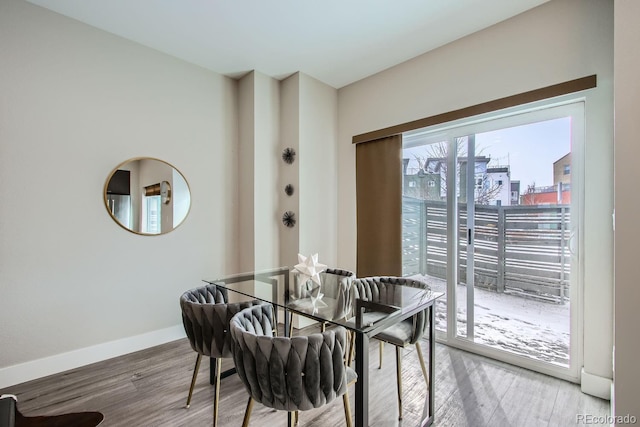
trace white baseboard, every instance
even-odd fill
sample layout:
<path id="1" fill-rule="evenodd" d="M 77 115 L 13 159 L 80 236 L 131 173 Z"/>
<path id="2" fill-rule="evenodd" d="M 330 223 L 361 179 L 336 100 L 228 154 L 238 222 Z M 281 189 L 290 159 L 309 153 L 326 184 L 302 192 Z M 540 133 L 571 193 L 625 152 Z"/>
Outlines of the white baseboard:
<path id="1" fill-rule="evenodd" d="M 35 379 L 66 371 L 72 369 L 155 346 L 180 339 L 186 336 L 182 324 L 160 330 L 158 330 L 135 336 L 108 342 L 19 364 L 0 369 L 0 388 L 4 388 Z"/>
<path id="2" fill-rule="evenodd" d="M 294 328 L 299 329 L 301 329 L 314 324 L 317 324 L 318 322 L 312 319 L 302 316 L 295 316 L 293 324 Z"/>
<path id="3" fill-rule="evenodd" d="M 611 392 L 613 381 L 609 378 L 603 377 L 586 372 L 582 367 L 581 376 L 581 392 L 604 399 L 609 400 L 611 399 Z"/>

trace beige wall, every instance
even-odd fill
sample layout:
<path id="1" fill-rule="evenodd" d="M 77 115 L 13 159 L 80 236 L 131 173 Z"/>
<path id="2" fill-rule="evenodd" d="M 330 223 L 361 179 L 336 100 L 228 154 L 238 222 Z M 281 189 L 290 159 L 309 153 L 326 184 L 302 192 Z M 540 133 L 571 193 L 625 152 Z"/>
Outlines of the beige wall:
<path id="1" fill-rule="evenodd" d="M 201 278 L 237 270 L 237 189 L 235 174 L 237 159 L 237 82 L 19 0 L 0 1 L 0 196 L 0 326 L 0 386 L 17 382 L 175 338 L 182 335 L 178 297 L 184 290 L 201 285 Z M 185 175 L 192 192 L 192 208 L 185 222 L 174 232 L 161 236 L 145 237 L 126 232 L 112 221 L 103 203 L 103 187 L 108 175 L 121 161 L 138 156 L 150 156 L 169 161 Z M 122 346 L 100 347 L 114 340 Z"/>
<path id="2" fill-rule="evenodd" d="M 237 231 L 239 252 L 235 254 L 238 258 L 239 271 L 251 271 L 255 264 L 255 247 L 254 238 L 255 234 L 254 211 L 255 200 L 253 187 L 255 178 L 255 74 L 250 73 L 238 81 L 238 118 L 239 122 L 238 135 L 238 157 L 237 162 L 234 166 L 236 170 L 238 199 L 238 227 Z M 239 169 L 245 171 L 245 173 L 239 173 Z"/>
<path id="3" fill-rule="evenodd" d="M 638 100 L 640 96 L 640 53 L 637 48 L 640 43 L 640 29 L 637 19 L 640 15 L 640 2 L 629 0 L 615 0 L 615 48 L 614 52 L 615 82 L 615 218 L 616 225 L 615 238 L 615 333 L 614 414 L 618 416 L 633 415 L 640 419 L 640 371 L 638 364 L 640 349 L 638 326 L 640 322 L 640 265 L 637 254 L 640 231 L 638 220 L 640 213 L 640 202 L 637 196 L 637 186 L 640 181 L 638 138 L 640 134 L 640 106 Z"/>
<path id="4" fill-rule="evenodd" d="M 281 264 L 279 258 L 279 231 L 282 225 L 278 220 L 279 200 L 277 187 L 279 170 L 282 166 L 282 162 L 279 156 L 280 132 L 279 124 L 280 114 L 280 84 L 277 80 L 260 73 L 254 72 L 255 78 L 255 126 L 256 130 L 255 139 L 255 177 L 254 181 L 255 203 L 254 209 L 255 237 L 255 269 L 260 270 L 272 268 Z"/>
<path id="5" fill-rule="evenodd" d="M 280 259 L 282 264 L 291 266 L 297 264 L 297 254 L 299 250 L 300 229 L 299 221 L 296 227 L 290 228 L 284 226 L 281 221 L 282 215 L 287 211 L 294 212 L 296 221 L 300 220 L 300 181 L 299 176 L 300 158 L 299 154 L 300 148 L 300 128 L 301 124 L 300 113 L 300 72 L 295 74 L 280 82 L 281 104 L 280 116 L 281 142 L 278 161 L 281 166 L 279 177 L 280 210 L 277 219 L 281 225 L 280 232 Z M 287 164 L 281 159 L 282 152 L 287 148 L 292 148 L 297 153 L 295 161 L 291 164 Z M 287 196 L 284 192 L 284 187 L 288 184 L 294 185 L 294 192 L 292 196 Z"/>
<path id="6" fill-rule="evenodd" d="M 355 249 L 356 218 L 355 203 L 355 149 L 351 143 L 352 136 L 401 123 L 458 109 L 593 74 L 598 75 L 598 87 L 586 93 L 586 163 L 584 237 L 582 244 L 584 265 L 584 292 L 580 299 L 584 301 L 584 369 L 590 384 L 597 383 L 589 392 L 608 397 L 607 380 L 612 378 L 612 300 L 613 296 L 612 261 L 613 239 L 611 225 L 613 176 L 612 159 L 613 8 L 611 2 L 596 0 L 554 0 L 506 21 L 343 88 L 338 93 L 339 122 L 338 141 L 339 206 L 338 233 L 346 243 L 339 246 L 338 258 L 348 269 L 356 266 Z"/>
<path id="7" fill-rule="evenodd" d="M 0 49 L 4 56 L 0 68 L 1 131 L 0 190 L 7 202 L 0 204 L 0 284 L 5 294 L 0 302 L 0 387 L 182 337 L 178 297 L 185 289 L 201 285 L 201 279 L 245 270 L 295 264 L 299 248 L 321 253 L 321 262 L 336 265 L 336 165 L 337 90 L 300 73 L 282 83 L 255 71 L 237 82 L 21 1 L 9 0 L 0 3 Z M 189 216 L 179 229 L 164 236 L 144 237 L 130 234 L 114 224 L 103 205 L 103 184 L 114 167 L 127 158 L 149 156 L 168 161 L 182 172 L 190 185 L 192 205 Z M 279 220 L 286 209 L 294 210 L 300 219 L 295 229 L 285 229 Z M 294 165 L 285 165 L 279 156 L 286 146 L 295 147 L 299 154 Z M 295 196 L 287 199 L 282 189 L 289 180 L 297 187 Z M 302 193 L 307 205 L 302 216 L 297 203 Z M 300 151 L 308 156 L 300 170 Z M 289 253 L 281 254 L 279 247 L 288 247 Z"/>
<path id="8" fill-rule="evenodd" d="M 280 138 L 279 114 L 280 104 L 279 81 L 253 70 L 239 81 L 239 156 L 234 175 L 238 177 L 239 189 L 238 215 L 240 219 L 238 232 L 239 240 L 239 271 L 265 270 L 279 265 L 279 224 L 276 220 L 279 202 L 276 186 L 278 179 L 278 150 Z"/>
<path id="9" fill-rule="evenodd" d="M 295 162 L 289 166 L 280 159 L 280 188 L 282 212 L 290 210 L 296 214 L 296 227 L 289 229 L 282 226 L 280 252 L 282 265 L 294 266 L 298 261 L 297 254 L 301 253 L 307 256 L 318 252 L 320 262 L 331 267 L 339 267 L 336 242 L 337 230 L 337 90 L 303 73 L 296 73 L 281 82 L 282 109 L 281 120 L 282 143 L 281 151 L 288 147 L 293 148 L 296 152 Z M 295 194 L 290 197 L 284 195 L 284 187 L 287 183 L 295 186 Z"/>

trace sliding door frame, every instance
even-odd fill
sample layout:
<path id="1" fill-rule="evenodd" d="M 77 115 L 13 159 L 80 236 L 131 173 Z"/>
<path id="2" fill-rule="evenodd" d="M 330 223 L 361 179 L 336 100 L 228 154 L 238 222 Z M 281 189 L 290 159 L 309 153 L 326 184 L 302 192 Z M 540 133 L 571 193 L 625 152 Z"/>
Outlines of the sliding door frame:
<path id="1" fill-rule="evenodd" d="M 519 107 L 431 127 L 429 131 L 448 142 L 447 175 L 447 191 L 447 329 L 446 333 L 438 330 L 436 337 L 439 342 L 576 383 L 580 382 L 580 371 L 583 365 L 583 288 L 584 284 L 583 269 L 584 188 L 585 136 L 585 98 L 573 95 L 539 102 Z M 459 222 L 457 188 L 458 138 L 495 129 L 527 124 L 568 116 L 572 117 L 571 212 L 571 238 L 570 249 L 572 253 L 570 295 L 570 332 L 569 367 L 551 364 L 473 342 L 473 325 L 474 321 L 473 304 L 473 288 L 467 290 L 467 326 L 466 337 L 458 336 L 456 287 L 458 282 L 458 268 Z M 473 252 L 474 219 L 472 213 L 467 216 L 467 232 L 471 235 L 467 250 Z M 467 160 L 467 183 L 473 185 L 474 161 Z M 468 159 L 475 159 L 474 141 L 469 139 Z M 467 203 L 474 203 L 473 186 L 467 193 Z M 473 256 L 467 260 L 467 268 L 473 269 Z M 467 271 L 467 278 L 473 277 L 472 272 Z"/>
<path id="2" fill-rule="evenodd" d="M 495 115 L 511 109 L 534 105 L 541 101 L 545 106 L 554 101 L 561 102 L 571 96 L 574 101 L 585 102 L 579 93 L 597 87 L 597 75 L 589 75 L 560 83 L 497 99 L 455 110 L 353 136 L 352 143 L 357 144 L 375 140 L 435 125 L 454 122 L 461 120 L 475 120 L 488 114 Z M 575 286 L 571 288 L 577 295 L 570 295 L 575 307 L 577 322 L 573 322 L 571 328 L 571 353 L 570 357 L 572 368 L 559 373 L 557 369 L 550 369 L 541 362 L 536 363 L 527 358 L 485 347 L 470 350 L 497 359 L 503 359 L 499 354 L 504 354 L 508 362 L 547 374 L 578 382 L 583 358 L 583 267 L 583 229 L 581 227 L 573 232 L 577 250 L 575 256 L 577 261 L 571 264 L 578 266 L 579 271 L 571 271 L 572 277 L 578 277 L 579 288 Z M 458 218 L 456 214 L 449 218 L 447 252 L 454 253 L 457 247 L 458 235 Z M 584 181 L 584 147 L 572 147 L 573 173 L 579 174 Z M 449 339 L 439 331 L 436 337 L 449 345 L 468 349 L 468 341 L 456 338 Z M 447 207 L 450 211 L 456 203 L 455 185 L 447 189 Z M 584 190 L 581 186 L 578 212 L 580 224 L 584 224 Z M 457 283 L 457 266 L 448 264 L 446 268 L 448 281 Z M 453 309 L 447 308 L 447 319 L 455 319 L 455 303 Z M 584 143 L 585 135 L 584 126 L 579 131 Z M 447 327 L 447 334 L 456 333 L 454 328 Z M 455 160 L 448 169 L 455 172 Z M 573 185 L 572 196 L 578 193 L 578 189 Z M 446 297 L 455 299 L 455 291 Z"/>

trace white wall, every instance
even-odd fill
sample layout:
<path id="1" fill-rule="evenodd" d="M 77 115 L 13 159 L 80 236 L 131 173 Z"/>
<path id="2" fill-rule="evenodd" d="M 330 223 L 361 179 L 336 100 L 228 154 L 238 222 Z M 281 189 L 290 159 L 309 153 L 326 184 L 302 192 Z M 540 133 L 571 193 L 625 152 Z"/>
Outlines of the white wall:
<path id="1" fill-rule="evenodd" d="M 613 410 L 616 416 L 633 415 L 640 419 L 640 370 L 637 365 L 640 352 L 638 328 L 640 321 L 640 288 L 639 284 L 640 266 L 637 255 L 640 230 L 638 219 L 640 212 L 640 202 L 637 196 L 637 186 L 640 179 L 640 171 L 638 167 L 640 124 L 640 106 L 638 100 L 640 96 L 640 53 L 637 48 L 640 43 L 640 30 L 637 19 L 640 14 L 640 1 L 616 0 L 615 5 L 615 208 L 616 215 L 615 248 L 615 361 Z"/>
<path id="2" fill-rule="evenodd" d="M 331 267 L 341 267 L 338 262 L 337 251 L 337 140 L 337 90 L 307 75 L 300 73 L 300 140 L 299 144 L 300 220 L 300 252 L 306 255 L 318 253 L 320 262 Z"/>
<path id="3" fill-rule="evenodd" d="M 348 268 L 356 268 L 355 149 L 350 140 L 355 135 L 422 118 L 594 74 L 598 76 L 598 87 L 587 94 L 586 176 L 584 256 L 584 368 L 587 375 L 605 380 L 588 392 L 604 396 L 609 394 L 606 385 L 612 374 L 612 237 L 611 224 L 613 176 L 612 161 L 613 8 L 611 2 L 596 0 L 554 0 L 520 15 L 341 89 L 338 93 L 338 153 L 339 199 L 338 233 L 348 244 L 339 244 L 338 259 Z"/>
<path id="4" fill-rule="evenodd" d="M 237 187 L 234 168 L 237 161 L 237 82 L 19 0 L 1 0 L 0 5 L 0 251 L 0 386 L 113 355 L 114 351 L 82 352 L 86 348 L 114 341 L 115 354 L 181 336 L 179 298 L 184 290 L 200 285 L 202 278 L 237 270 Z M 169 161 L 185 175 L 192 191 L 192 208 L 186 220 L 176 231 L 161 236 L 145 237 L 129 233 L 115 224 L 106 211 L 103 200 L 104 183 L 111 170 L 122 161 L 137 156 L 150 156 Z M 31 370 L 36 359 L 44 370 Z"/>

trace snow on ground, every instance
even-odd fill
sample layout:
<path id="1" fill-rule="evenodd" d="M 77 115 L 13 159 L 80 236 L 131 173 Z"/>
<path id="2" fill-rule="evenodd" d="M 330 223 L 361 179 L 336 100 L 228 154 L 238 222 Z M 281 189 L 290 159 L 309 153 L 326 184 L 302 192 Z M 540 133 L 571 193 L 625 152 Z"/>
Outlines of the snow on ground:
<path id="1" fill-rule="evenodd" d="M 492 291 L 476 287 L 474 291 L 474 328 L 475 342 L 539 360 L 567 366 L 569 362 L 570 314 L 570 303 L 558 304 Z M 413 276 L 425 281 L 430 285 L 433 291 L 445 293 L 436 303 L 436 329 L 446 332 L 446 280 L 424 275 Z M 466 285 L 457 285 L 457 327 L 459 335 L 466 336 Z"/>

